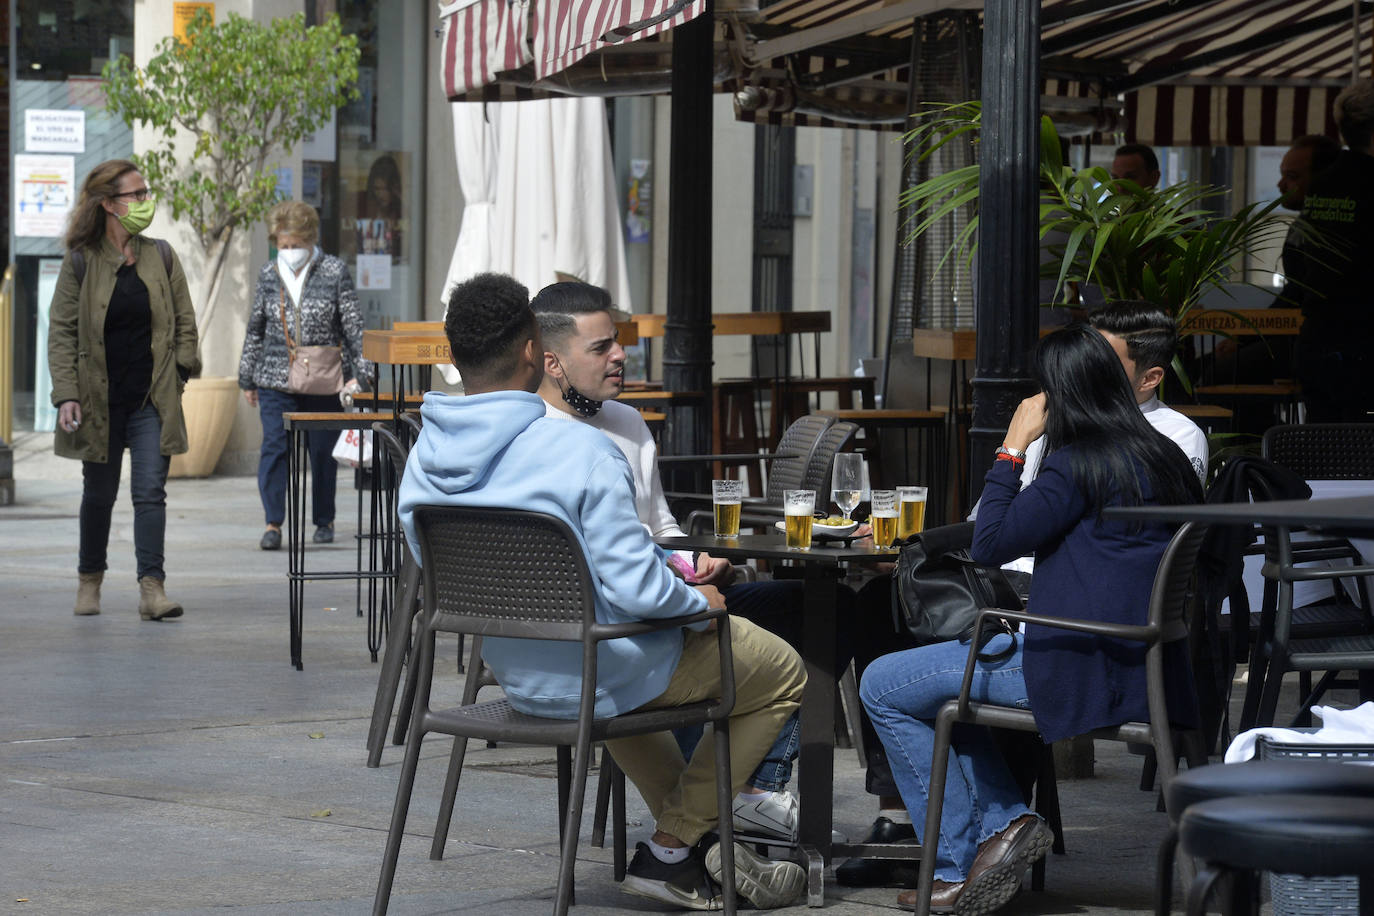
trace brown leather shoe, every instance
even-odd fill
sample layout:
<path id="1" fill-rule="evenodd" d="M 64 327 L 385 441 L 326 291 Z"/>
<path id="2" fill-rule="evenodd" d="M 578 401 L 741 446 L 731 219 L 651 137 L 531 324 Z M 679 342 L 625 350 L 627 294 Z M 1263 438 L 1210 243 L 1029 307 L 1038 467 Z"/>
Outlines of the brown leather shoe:
<path id="1" fill-rule="evenodd" d="M 1015 820 L 1005 829 L 983 842 L 971 867 L 962 892 L 958 897 L 955 912 L 961 916 L 975 916 L 994 912 L 1013 898 L 1019 890 L 1025 869 L 1047 853 L 1053 841 L 1053 833 L 1043 820 L 1033 814 L 1026 814 Z"/>
<path id="2" fill-rule="evenodd" d="M 953 913 L 965 885 L 965 882 L 953 883 L 947 882 L 934 878 L 932 890 L 930 912 L 935 913 Z M 917 898 L 917 890 L 906 890 L 898 895 L 898 904 L 904 909 L 915 909 Z"/>

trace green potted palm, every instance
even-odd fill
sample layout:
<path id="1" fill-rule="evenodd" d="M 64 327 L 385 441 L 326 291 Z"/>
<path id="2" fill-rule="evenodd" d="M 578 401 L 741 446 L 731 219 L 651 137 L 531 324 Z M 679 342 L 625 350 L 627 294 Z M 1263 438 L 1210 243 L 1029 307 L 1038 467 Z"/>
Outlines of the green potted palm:
<path id="1" fill-rule="evenodd" d="M 1223 188 L 1188 181 L 1165 188 L 1143 188 L 1129 181 L 1116 181 L 1100 166 L 1075 171 L 1063 161 L 1061 140 L 1050 119 L 1042 116 L 1039 171 L 1041 184 L 1040 238 L 1051 256 L 1042 269 L 1055 281 L 1053 304 L 1073 304 L 1073 290 L 1092 284 L 1108 299 L 1142 299 L 1164 305 L 1183 326 L 1206 292 L 1236 282 L 1243 258 L 1281 247 L 1290 223 L 1273 212 L 1278 202 L 1246 204 L 1230 217 L 1218 217 L 1211 206 L 1228 192 Z M 900 197 L 908 243 L 965 207 L 973 211 L 942 257 L 972 258 L 977 242 L 978 168 L 976 164 L 931 177 L 905 190 Z M 975 101 L 927 107 L 904 138 L 910 156 L 927 159 L 948 142 L 977 142 L 982 107 Z M 1177 359 L 1174 366 L 1185 389 L 1190 385 Z"/>

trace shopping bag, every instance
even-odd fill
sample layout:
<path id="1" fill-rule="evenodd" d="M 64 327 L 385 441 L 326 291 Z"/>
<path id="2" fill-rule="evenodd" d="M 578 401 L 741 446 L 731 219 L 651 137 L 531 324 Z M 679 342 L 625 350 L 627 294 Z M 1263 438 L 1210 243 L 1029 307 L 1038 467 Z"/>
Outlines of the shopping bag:
<path id="1" fill-rule="evenodd" d="M 333 448 L 332 455 L 341 464 L 350 468 L 369 467 L 372 462 L 373 446 L 371 430 L 346 429 L 342 431 Z"/>

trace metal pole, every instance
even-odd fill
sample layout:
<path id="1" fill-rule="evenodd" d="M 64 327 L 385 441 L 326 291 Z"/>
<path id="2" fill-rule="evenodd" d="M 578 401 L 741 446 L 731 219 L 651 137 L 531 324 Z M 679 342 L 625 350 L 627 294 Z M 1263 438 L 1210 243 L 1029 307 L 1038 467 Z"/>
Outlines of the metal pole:
<path id="1" fill-rule="evenodd" d="M 700 402 L 667 408 L 663 447 L 664 454 L 700 454 L 709 452 L 712 339 L 711 335 L 712 131 L 713 73 L 713 18 L 710 3 L 706 12 L 673 31 L 670 138 L 672 153 L 669 178 L 667 297 L 663 363 L 665 388 L 670 391 L 700 391 L 703 397 Z"/>
<path id="2" fill-rule="evenodd" d="M 987 3 L 984 11 L 982 121 L 980 149 L 980 235 L 975 278 L 975 319 L 977 338 L 969 455 L 971 502 L 981 493 L 982 480 L 1019 401 L 1032 390 L 1028 361 L 1038 333 L 1038 299 L 1039 25 L 1040 3 Z"/>

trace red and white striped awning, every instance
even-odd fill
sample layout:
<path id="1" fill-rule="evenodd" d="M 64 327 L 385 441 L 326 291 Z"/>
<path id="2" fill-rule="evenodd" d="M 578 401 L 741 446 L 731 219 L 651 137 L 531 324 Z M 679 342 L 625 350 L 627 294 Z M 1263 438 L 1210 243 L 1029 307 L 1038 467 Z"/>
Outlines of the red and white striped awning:
<path id="1" fill-rule="evenodd" d="M 496 83 L 510 81 L 526 86 L 555 75 L 602 48 L 652 37 L 695 18 L 705 10 L 705 0 L 458 0 L 440 5 L 442 42 L 441 69 L 446 97 L 455 101 L 491 96 L 477 91 Z M 531 97 L 519 94 L 510 97 Z"/>

